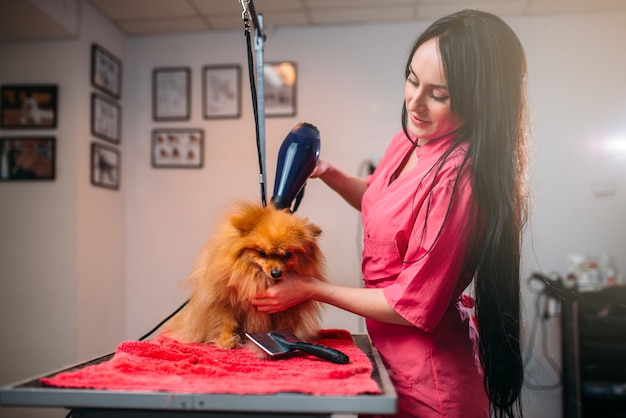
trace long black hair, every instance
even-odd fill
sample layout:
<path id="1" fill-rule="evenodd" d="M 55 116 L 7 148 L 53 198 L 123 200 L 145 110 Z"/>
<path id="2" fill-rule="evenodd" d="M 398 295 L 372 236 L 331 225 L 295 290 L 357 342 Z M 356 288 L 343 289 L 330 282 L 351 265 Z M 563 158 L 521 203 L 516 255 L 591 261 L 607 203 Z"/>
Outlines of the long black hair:
<path id="1" fill-rule="evenodd" d="M 520 267 L 522 230 L 527 216 L 527 199 L 525 175 L 528 122 L 526 103 L 526 60 L 523 48 L 518 38 L 509 26 L 497 16 L 476 10 L 464 10 L 437 20 L 414 42 L 405 71 L 405 77 L 409 77 L 410 62 L 417 48 L 430 39 L 436 38 L 446 74 L 452 110 L 463 122 L 453 145 L 443 158 L 462 143 L 469 144 L 465 162 L 470 162 L 473 191 L 479 214 L 483 214 L 484 219 L 467 220 L 485 225 L 478 250 L 467 253 L 477 260 L 465 260 L 468 265 L 476 265 L 475 275 L 476 314 L 479 333 L 479 355 L 484 371 L 484 381 L 492 415 L 498 418 L 522 416 L 520 397 L 523 380 L 523 368 L 520 339 Z M 408 139 L 406 103 L 402 110 L 402 124 Z"/>

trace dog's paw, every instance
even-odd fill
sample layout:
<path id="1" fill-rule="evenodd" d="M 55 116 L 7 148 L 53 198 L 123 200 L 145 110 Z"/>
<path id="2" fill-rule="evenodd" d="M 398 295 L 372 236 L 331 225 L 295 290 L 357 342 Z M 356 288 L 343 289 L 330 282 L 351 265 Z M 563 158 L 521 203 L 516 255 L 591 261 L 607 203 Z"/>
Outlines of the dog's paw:
<path id="1" fill-rule="evenodd" d="M 229 334 L 223 333 L 218 339 L 215 344 L 219 347 L 225 349 L 232 349 L 240 347 L 241 343 L 241 338 L 237 335 L 233 334 Z"/>

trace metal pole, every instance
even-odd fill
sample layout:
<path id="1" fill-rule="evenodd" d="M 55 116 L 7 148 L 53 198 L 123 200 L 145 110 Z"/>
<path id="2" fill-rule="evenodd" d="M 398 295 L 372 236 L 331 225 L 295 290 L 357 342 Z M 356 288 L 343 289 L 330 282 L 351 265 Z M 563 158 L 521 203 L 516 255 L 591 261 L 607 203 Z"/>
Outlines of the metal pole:
<path id="1" fill-rule="evenodd" d="M 257 101 L 258 117 L 260 144 L 260 158 L 262 166 L 261 170 L 262 176 L 266 176 L 266 158 L 265 113 L 264 79 L 264 48 L 265 36 L 262 31 L 263 19 L 263 15 L 256 15 L 260 30 L 255 31 L 256 68 L 257 88 Z M 267 183 L 264 178 L 259 180 L 265 184 Z"/>

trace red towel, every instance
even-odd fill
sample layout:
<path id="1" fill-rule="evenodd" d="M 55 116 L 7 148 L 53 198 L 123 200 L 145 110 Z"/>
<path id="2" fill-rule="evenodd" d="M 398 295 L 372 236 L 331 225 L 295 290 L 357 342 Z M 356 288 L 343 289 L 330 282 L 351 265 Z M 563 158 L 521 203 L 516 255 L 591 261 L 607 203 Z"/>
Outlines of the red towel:
<path id="1" fill-rule="evenodd" d="M 344 330 L 323 330 L 317 343 L 338 349 L 350 357 L 350 364 L 339 365 L 302 353 L 286 358 L 271 360 L 259 358 L 258 353 L 248 348 L 229 350 L 220 349 L 213 345 L 181 343 L 162 334 L 149 341 L 128 341 L 120 343 L 113 357 L 107 361 L 70 372 L 62 372 L 51 377 L 39 379 L 46 385 L 61 387 L 138 391 L 163 391 L 181 393 L 258 394 L 273 394 L 281 392 L 297 392 L 318 395 L 353 395 L 367 393 L 382 393 L 376 382 L 371 377 L 373 367 L 369 359 L 353 342 L 349 333 Z"/>

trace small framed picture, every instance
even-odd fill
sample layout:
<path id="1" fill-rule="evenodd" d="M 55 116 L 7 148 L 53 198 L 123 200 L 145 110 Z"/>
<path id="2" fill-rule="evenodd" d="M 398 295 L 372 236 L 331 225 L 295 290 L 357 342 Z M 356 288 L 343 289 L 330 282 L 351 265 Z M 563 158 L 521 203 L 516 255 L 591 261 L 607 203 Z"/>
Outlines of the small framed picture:
<path id="1" fill-rule="evenodd" d="M 57 91 L 58 89 L 56 85 L 5 85 L 0 88 L 1 101 L 0 106 L 1 110 L 0 127 L 7 129 L 45 129 L 56 128 L 58 119 L 57 110 Z"/>
<path id="2" fill-rule="evenodd" d="M 116 144 L 120 144 L 121 122 L 121 108 L 117 103 L 99 94 L 92 93 L 91 108 L 91 131 L 94 136 Z"/>
<path id="3" fill-rule="evenodd" d="M 297 77 L 296 64 L 292 62 L 276 62 L 274 63 L 265 63 L 263 68 L 265 107 L 265 116 L 296 116 L 296 85 Z"/>
<path id="4" fill-rule="evenodd" d="M 202 168 L 203 164 L 204 146 L 204 131 L 201 129 L 154 129 L 152 135 L 152 166 L 156 168 Z"/>
<path id="5" fill-rule="evenodd" d="M 184 67 L 176 68 L 157 68 L 153 70 L 153 119 L 156 121 L 184 121 L 190 119 L 190 84 L 191 72 L 190 68 Z"/>
<path id="6" fill-rule="evenodd" d="M 92 44 L 91 69 L 91 82 L 94 87 L 116 99 L 120 100 L 121 94 L 122 68 L 122 63 L 118 58 L 98 44 Z"/>
<path id="7" fill-rule="evenodd" d="M 0 181 L 29 180 L 53 180 L 55 177 L 56 153 L 55 144 L 56 137 L 37 137 L 25 136 L 23 137 L 4 137 L 0 138 Z"/>
<path id="8" fill-rule="evenodd" d="M 120 186 L 120 171 L 121 161 L 120 152 L 115 148 L 97 143 L 91 143 L 91 184 L 95 186 L 117 190 Z"/>
<path id="9" fill-rule="evenodd" d="M 238 118 L 241 113 L 241 67 L 236 64 L 232 65 L 203 66 L 203 114 L 205 119 Z"/>

